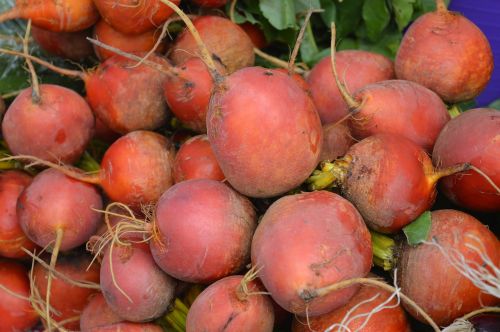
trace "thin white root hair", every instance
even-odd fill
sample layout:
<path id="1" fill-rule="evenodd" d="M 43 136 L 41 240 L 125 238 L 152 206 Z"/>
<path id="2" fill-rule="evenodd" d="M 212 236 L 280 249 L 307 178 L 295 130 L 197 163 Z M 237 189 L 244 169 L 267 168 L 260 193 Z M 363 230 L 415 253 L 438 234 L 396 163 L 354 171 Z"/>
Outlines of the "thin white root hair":
<path id="1" fill-rule="evenodd" d="M 426 241 L 423 243 L 438 248 L 443 255 L 452 266 L 461 274 L 472 282 L 477 287 L 484 292 L 500 299 L 500 268 L 487 256 L 485 247 L 479 238 L 471 234 L 467 234 L 466 237 L 472 239 L 475 243 L 468 242 L 464 245 L 469 249 L 477 254 L 482 259 L 482 264 L 466 259 L 462 253 L 453 248 L 445 248 L 438 243 L 434 238 L 432 241 Z"/>
<path id="2" fill-rule="evenodd" d="M 343 319 L 340 323 L 336 323 L 327 328 L 324 332 L 330 332 L 334 331 L 341 332 L 357 332 L 362 331 L 369 321 L 373 315 L 378 313 L 386 309 L 391 309 L 396 308 L 401 304 L 400 294 L 401 288 L 397 284 L 397 269 L 394 270 L 394 292 L 385 300 L 370 311 L 365 313 L 360 313 L 355 315 L 351 317 L 356 310 L 360 309 L 364 305 L 373 302 L 382 294 L 378 293 L 369 299 L 363 301 L 357 304 L 347 312 Z M 364 318 L 363 322 L 356 330 L 352 331 L 349 326 L 352 322 L 358 319 L 362 319 Z M 397 299 L 395 303 L 391 304 L 395 298 Z"/>
<path id="3" fill-rule="evenodd" d="M 473 332 L 476 330 L 475 329 L 472 323 L 471 324 L 468 320 L 458 319 L 449 326 L 443 329 L 442 332 Z"/>

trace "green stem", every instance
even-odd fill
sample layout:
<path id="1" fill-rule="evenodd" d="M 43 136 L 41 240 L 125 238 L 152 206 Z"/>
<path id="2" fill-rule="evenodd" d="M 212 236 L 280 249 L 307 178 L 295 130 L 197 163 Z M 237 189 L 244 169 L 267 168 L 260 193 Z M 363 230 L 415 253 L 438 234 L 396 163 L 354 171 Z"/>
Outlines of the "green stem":
<path id="1" fill-rule="evenodd" d="M 395 251 L 396 243 L 393 239 L 386 235 L 370 230 L 371 238 L 372 242 L 373 260 L 374 264 L 382 268 L 386 271 L 392 270 L 395 265 Z"/>
<path id="2" fill-rule="evenodd" d="M 448 109 L 448 112 L 452 119 L 456 117 L 461 114 L 460 108 L 455 104 Z"/>
<path id="3" fill-rule="evenodd" d="M 346 156 L 336 160 L 332 162 L 327 161 L 323 161 L 320 165 L 320 169 L 314 171 L 312 175 L 306 180 L 310 190 L 320 190 L 332 187 L 340 187 L 343 183 L 347 175 L 351 160 L 351 156 Z"/>
<path id="4" fill-rule="evenodd" d="M 189 308 L 188 310 L 187 306 L 177 297 L 174 302 L 173 308 L 162 318 L 162 321 L 172 328 L 177 332 L 186 332 L 186 320 Z"/>
<path id="5" fill-rule="evenodd" d="M 89 152 L 85 151 L 80 159 L 76 165 L 79 168 L 87 172 L 99 172 L 101 168 L 100 169 L 100 164 L 91 156 Z"/>

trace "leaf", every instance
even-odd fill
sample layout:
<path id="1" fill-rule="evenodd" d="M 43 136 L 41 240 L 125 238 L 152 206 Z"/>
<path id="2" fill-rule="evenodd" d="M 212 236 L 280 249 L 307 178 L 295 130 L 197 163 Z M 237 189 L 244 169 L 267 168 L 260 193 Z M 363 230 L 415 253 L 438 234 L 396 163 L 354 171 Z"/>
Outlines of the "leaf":
<path id="1" fill-rule="evenodd" d="M 260 0 L 259 6 L 264 16 L 268 19 L 272 26 L 279 30 L 283 30 L 289 28 L 295 28 L 296 26 L 295 9 L 294 0 L 283 0 L 279 1 L 271 0 Z"/>
<path id="2" fill-rule="evenodd" d="M 363 0 L 347 0 L 341 1 L 337 0 L 336 11 L 336 16 L 337 34 L 339 38 L 343 37 L 355 31 L 356 31 L 361 20 L 361 16 L 360 14 L 363 4 Z"/>
<path id="3" fill-rule="evenodd" d="M 331 0 L 320 0 L 321 8 L 324 10 L 320 15 L 323 21 L 326 25 L 328 28 L 332 22 L 336 21 L 336 8 L 335 3 Z"/>
<path id="4" fill-rule="evenodd" d="M 390 14 L 386 4 L 385 0 L 369 0 L 364 3 L 362 10 L 362 16 L 366 26 L 366 30 L 368 38 L 372 41 L 376 41 L 380 36 L 382 32 L 388 24 L 390 20 Z"/>
<path id="5" fill-rule="evenodd" d="M 321 5 L 319 0 L 295 0 L 295 12 L 298 13 L 305 13 L 310 9 L 321 9 Z"/>
<path id="6" fill-rule="evenodd" d="M 500 110 L 500 99 L 498 99 L 496 100 L 491 103 L 490 103 L 489 107 L 492 108 L 499 110 Z"/>
<path id="7" fill-rule="evenodd" d="M 315 56 L 319 51 L 314 36 L 311 26 L 311 22 L 308 22 L 302 43 L 301 42 L 300 51 L 301 59 L 309 65 L 314 60 Z"/>
<path id="8" fill-rule="evenodd" d="M 408 225 L 403 228 L 403 231 L 407 238 L 408 245 L 417 245 L 421 243 L 426 240 L 429 234 L 432 225 L 431 218 L 431 211 L 426 211 L 421 215 L 414 221 Z"/>
<path id="9" fill-rule="evenodd" d="M 392 0 L 392 5 L 396 22 L 400 31 L 401 31 L 408 25 L 412 18 L 414 5 L 416 0 Z"/>

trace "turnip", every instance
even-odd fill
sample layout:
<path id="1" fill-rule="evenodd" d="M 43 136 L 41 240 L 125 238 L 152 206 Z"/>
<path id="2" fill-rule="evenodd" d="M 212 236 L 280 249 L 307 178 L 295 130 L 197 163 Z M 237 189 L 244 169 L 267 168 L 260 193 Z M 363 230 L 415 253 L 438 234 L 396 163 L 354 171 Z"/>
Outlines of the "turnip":
<path id="1" fill-rule="evenodd" d="M 92 46 L 86 38 L 92 35 L 90 29 L 74 32 L 55 32 L 48 30 L 46 30 L 33 26 L 31 31 L 34 41 L 45 51 L 56 56 L 80 62 L 94 55 L 94 52 Z"/>
<path id="2" fill-rule="evenodd" d="M 149 321 L 159 317 L 165 312 L 172 301 L 174 295 L 175 281 L 161 270 L 155 263 L 146 243 L 131 243 L 127 245 L 117 245 L 113 244 L 105 250 L 100 272 L 101 288 L 103 295 L 112 311 L 125 320 L 139 322 Z"/>
<path id="3" fill-rule="evenodd" d="M 500 128 L 500 111 L 484 108 L 470 110 L 454 118 L 444 127 L 437 140 L 433 152 L 433 160 L 435 164 L 444 167 L 461 162 L 469 162 L 474 168 L 463 174 L 458 174 L 441 179 L 441 187 L 444 194 L 455 203 L 465 208 L 474 210 L 495 212 L 500 210 L 500 142 L 499 138 Z"/>
<path id="4" fill-rule="evenodd" d="M 342 83 L 335 66 L 331 66 L 332 72 L 340 92 L 350 109 L 350 125 L 354 138 L 362 139 L 375 134 L 384 133 L 397 134 L 408 138 L 430 152 L 436 139 L 444 125 L 449 121 L 450 117 L 445 105 L 436 93 L 414 82 L 399 80 L 388 80 L 366 85 L 354 92 L 353 97 L 348 93 L 346 86 Z M 332 44 L 331 61 L 335 64 L 335 25 L 332 23 Z"/>
<path id="5" fill-rule="evenodd" d="M 229 276 L 219 280 L 207 287 L 196 299 L 189 310 L 186 323 L 186 332 L 196 332 L 200 331 L 213 332 L 219 331 L 250 332 L 256 331 L 263 332 L 273 332 L 274 315 L 271 301 L 258 283 L 252 280 L 252 275 L 255 271 L 251 270 L 247 277 L 243 276 Z"/>
<path id="6" fill-rule="evenodd" d="M 150 323 L 138 323 L 124 322 L 122 323 L 118 323 L 101 327 L 96 327 L 86 331 L 88 332 L 163 332 L 163 330 L 160 326 Z"/>
<path id="7" fill-rule="evenodd" d="M 36 325 L 39 320 L 39 316 L 30 304 L 30 284 L 28 276 L 28 270 L 21 264 L 14 261 L 0 258 L 0 331 L 22 331 L 29 330 Z"/>
<path id="8" fill-rule="evenodd" d="M 35 249 L 36 245 L 26 237 L 19 224 L 16 208 L 18 199 L 22 191 L 33 181 L 30 175 L 14 170 L 4 172 L 0 173 L 0 256 L 15 258 L 22 258 L 27 256 L 25 252 L 20 249 L 25 248 L 29 250 Z"/>
<path id="9" fill-rule="evenodd" d="M 90 27 L 97 21 L 99 16 L 92 0 L 49 0 L 45 1 L 35 0 L 16 0 L 16 5 L 8 11 L 0 14 L 0 23 L 7 20 L 21 18 L 29 20 L 30 18 L 34 25 L 40 28 L 56 32 L 70 32 L 83 30 Z"/>
<path id="10" fill-rule="evenodd" d="M 320 156 L 320 160 L 328 160 L 332 161 L 344 155 L 348 151 L 349 147 L 355 143 L 351 135 L 349 128 L 346 124 L 341 122 L 342 123 L 331 123 L 323 126 L 323 146 L 322 151 Z"/>
<path id="11" fill-rule="evenodd" d="M 211 54 L 218 59 L 225 67 L 230 74 L 239 69 L 253 65 L 254 59 L 253 43 L 245 32 L 239 26 L 228 19 L 216 16 L 202 16 L 197 18 L 193 21 L 194 27 L 198 30 L 202 40 L 207 46 Z M 176 40 L 171 50 L 171 57 L 174 63 L 178 65 L 182 64 L 188 59 L 200 56 L 198 48 L 198 43 L 188 30 L 185 30 Z"/>
<path id="12" fill-rule="evenodd" d="M 224 174 L 222 173 L 206 135 L 199 135 L 191 138 L 182 144 L 176 155 L 173 168 L 173 174 L 176 183 L 190 179 L 203 178 L 211 179 L 220 181 L 224 179 Z"/>
<path id="13" fill-rule="evenodd" d="M 383 233 L 395 233 L 415 219 L 432 206 L 436 197 L 436 184 L 440 178 L 470 169 L 468 164 L 458 164 L 443 168 L 434 168 L 431 159 L 423 149 L 411 141 L 399 135 L 387 134 L 378 134 L 367 138 L 351 146 L 344 157 L 338 159 L 332 163 L 323 163 L 321 171 L 317 171 L 309 180 L 311 189 L 321 189 L 331 185 L 339 187 L 345 197 L 355 205 L 370 228 Z"/>
<path id="14" fill-rule="evenodd" d="M 360 50 L 346 50 L 336 53 L 336 70 L 339 74 L 339 78 L 344 84 L 349 91 L 355 91 L 369 84 L 394 78 L 394 71 L 392 61 L 384 56 L 371 52 Z M 317 109 L 323 124 L 333 123 L 338 121 L 348 114 L 349 106 L 343 99 L 332 74 L 332 63 L 327 56 L 314 66 L 307 77 L 307 81 L 310 87 L 312 97 Z"/>
<path id="15" fill-rule="evenodd" d="M 78 329 L 80 325 L 79 317 L 91 296 L 97 292 L 99 287 L 99 267 L 96 265 L 89 266 L 91 259 L 89 255 L 76 252 L 60 256 L 52 271 L 48 263 L 42 260 L 35 264 L 32 272 L 33 284 L 39 297 L 43 299 L 50 299 L 50 308 L 52 308 L 50 316 L 44 316 L 43 320 L 48 327 L 54 322 L 59 323 L 59 325 L 71 330 Z M 48 276 L 54 274 L 53 278 Z"/>
<path id="16" fill-rule="evenodd" d="M 115 29 L 125 34 L 133 35 L 140 34 L 158 27 L 171 16 L 173 12 L 170 8 L 162 4 L 161 0 L 135 1 L 137 0 L 116 0 L 112 1 L 106 0 L 94 0 L 95 5 L 104 20 Z M 174 3 L 179 4 L 181 0 L 173 0 Z"/>
<path id="17" fill-rule="evenodd" d="M 103 293 L 97 293 L 91 298 L 83 310 L 80 317 L 80 329 L 82 332 L 86 332 L 90 331 L 95 328 L 112 325 L 112 324 L 119 323 L 123 321 L 123 319 L 113 312 L 106 302 L 102 294 Z"/>
<path id="18" fill-rule="evenodd" d="M 231 274 L 239 272 L 245 265 L 249 257 L 251 238 L 256 225 L 256 216 L 252 204 L 246 198 L 219 181 L 207 179 L 193 179 L 175 184 L 160 197 L 155 210 L 155 222 L 156 234 L 150 242 L 151 250 L 156 263 L 168 274 L 183 281 L 198 283 L 209 283 Z"/>
<path id="19" fill-rule="evenodd" d="M 395 62 L 396 74 L 398 78 L 416 82 L 434 91 L 444 100 L 453 103 L 473 99 L 484 89 L 490 78 L 493 70 L 493 55 L 487 38 L 477 26 L 466 18 L 458 13 L 448 11 L 443 0 L 436 0 L 437 10 L 423 15 L 413 22 L 405 34 L 398 50 Z"/>
<path id="20" fill-rule="evenodd" d="M 153 47 L 157 42 L 160 35 L 156 30 L 149 30 L 143 33 L 135 35 L 128 35 L 116 30 L 102 19 L 94 26 L 94 38 L 106 44 L 119 48 L 125 52 L 136 53 L 146 52 L 153 48 Z M 116 54 L 109 51 L 94 45 L 94 48 L 99 59 L 104 60 Z M 160 43 L 155 52 L 162 53 L 165 49 L 165 43 Z"/>
<path id="21" fill-rule="evenodd" d="M 333 310 L 347 303 L 357 290 L 355 286 L 321 297 L 314 296 L 316 290 L 329 284 L 355 277 L 363 277 L 369 272 L 372 262 L 372 249 L 370 235 L 361 216 L 352 204 L 338 195 L 324 191 L 285 196 L 274 202 L 264 215 L 255 233 L 252 243 L 252 265 L 259 269 L 259 277 L 275 301 L 288 311 L 303 316 L 317 316 Z"/>

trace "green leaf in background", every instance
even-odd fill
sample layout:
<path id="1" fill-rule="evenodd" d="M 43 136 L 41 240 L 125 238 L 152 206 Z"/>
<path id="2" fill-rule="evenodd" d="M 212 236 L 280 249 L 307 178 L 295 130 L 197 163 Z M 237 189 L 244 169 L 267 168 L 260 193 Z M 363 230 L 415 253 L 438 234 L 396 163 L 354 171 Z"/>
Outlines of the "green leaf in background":
<path id="1" fill-rule="evenodd" d="M 500 110 L 500 99 L 498 99 L 489 104 L 489 107 L 492 108 L 499 110 Z"/>
<path id="2" fill-rule="evenodd" d="M 364 3 L 362 10 L 362 16 L 366 26 L 366 30 L 367 36 L 371 41 L 376 41 L 380 36 L 382 32 L 386 27 L 389 23 L 390 19 L 390 14 L 386 4 L 385 0 L 369 0 Z"/>
<path id="3" fill-rule="evenodd" d="M 335 3 L 331 0 L 320 0 L 321 8 L 324 10 L 320 15 L 323 21 L 328 28 L 332 22 L 336 21 L 336 8 Z"/>
<path id="4" fill-rule="evenodd" d="M 273 0 L 259 0 L 259 6 L 264 16 L 268 19 L 272 26 L 279 30 L 284 30 L 288 28 L 296 28 L 295 7 L 294 0 L 283 0 L 279 1 Z"/>
<path id="5" fill-rule="evenodd" d="M 302 60 L 309 65 L 313 64 L 314 60 L 315 60 L 315 56 L 319 51 L 318 47 L 315 40 L 313 31 L 311 26 L 311 22 L 309 22 L 306 28 L 303 40 L 300 46 L 300 53 Z"/>
<path id="6" fill-rule="evenodd" d="M 414 7 L 416 0 L 392 0 L 392 5 L 395 17 L 395 20 L 398 26 L 398 29 L 401 31 L 408 25 L 412 18 Z"/>
<path id="7" fill-rule="evenodd" d="M 295 0 L 295 12 L 298 13 L 305 13 L 310 9 L 319 9 L 322 7 L 319 0 Z"/>
<path id="8" fill-rule="evenodd" d="M 356 31 L 361 20 L 360 14 L 363 4 L 364 0 L 348 0 L 342 1 L 336 0 L 336 28 L 338 37 L 341 38 L 347 35 Z"/>
<path id="9" fill-rule="evenodd" d="M 430 231 L 431 227 L 431 211 L 426 211 L 421 215 L 414 221 L 408 225 L 403 228 L 403 231 L 407 238 L 408 245 L 417 245 L 421 243 L 426 240 Z"/>

